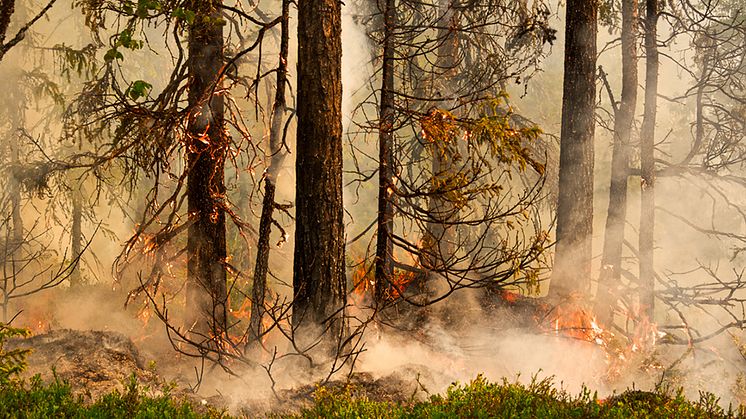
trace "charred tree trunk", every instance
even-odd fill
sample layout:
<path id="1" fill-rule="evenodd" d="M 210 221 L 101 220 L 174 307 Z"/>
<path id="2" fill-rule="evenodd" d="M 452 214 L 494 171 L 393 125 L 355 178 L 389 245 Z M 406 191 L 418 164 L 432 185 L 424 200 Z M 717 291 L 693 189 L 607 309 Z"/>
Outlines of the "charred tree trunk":
<path id="1" fill-rule="evenodd" d="M 250 321 L 250 329 L 257 339 L 261 338 L 263 332 L 262 323 L 267 284 L 267 275 L 269 271 L 270 240 L 271 228 L 274 221 L 273 214 L 276 207 L 275 196 L 277 181 L 285 156 L 283 137 L 286 106 L 287 62 L 289 49 L 289 18 L 290 0 L 283 0 L 282 7 L 281 40 L 279 61 L 277 71 L 277 84 L 270 130 L 269 147 L 271 154 L 269 166 L 265 175 L 265 190 L 260 221 L 259 236 L 257 247 L 257 256 L 254 273 L 252 292 L 252 305 Z"/>
<path id="2" fill-rule="evenodd" d="M 588 294 L 590 286 L 592 251 L 594 146 L 595 80 L 596 71 L 597 2 L 593 0 L 567 0 L 562 122 L 559 179 L 559 199 L 557 211 L 556 253 L 549 294 L 552 299 L 565 298 L 574 293 Z"/>
<path id="3" fill-rule="evenodd" d="M 342 119 L 341 110 L 342 94 L 341 71 L 341 2 L 337 0 L 298 0 L 298 114 L 296 169 L 297 180 L 296 193 L 296 222 L 293 283 L 294 289 L 293 312 L 293 329 L 302 332 L 303 344 L 313 343 L 315 331 L 307 329 L 314 326 L 321 327 L 325 336 L 321 338 L 330 343 L 344 332 L 344 308 L 346 304 L 345 249 L 343 215 L 342 162 Z"/>
<path id="4" fill-rule="evenodd" d="M 657 103 L 659 68 L 659 57 L 657 45 L 658 0 L 646 0 L 645 35 L 646 76 L 645 93 L 644 117 L 641 129 L 641 213 L 639 238 L 640 268 L 639 276 L 640 286 L 640 301 L 641 315 L 645 316 L 652 321 L 654 306 L 654 283 L 655 279 L 654 264 L 654 254 L 655 200 L 654 188 L 655 180 L 655 130 L 657 114 Z"/>
<path id="5" fill-rule="evenodd" d="M 74 264 L 70 279 L 70 283 L 71 287 L 78 287 L 82 285 L 82 277 L 80 269 L 80 260 L 82 253 L 82 244 L 83 240 L 82 233 L 82 193 L 81 189 L 82 185 L 78 185 L 78 188 L 72 191 L 72 216 L 71 239 L 71 256 Z"/>
<path id="6" fill-rule="evenodd" d="M 15 11 L 15 0 L 0 0 L 0 45 L 4 45 L 7 36 L 7 32 L 10 25 L 11 19 Z"/>
<path id="7" fill-rule="evenodd" d="M 603 324 L 608 324 L 613 318 L 614 305 L 618 295 L 619 287 L 627 208 L 630 145 L 632 128 L 637 101 L 638 76 L 637 65 L 637 29 L 639 14 L 637 0 L 622 0 L 622 91 L 621 102 L 615 115 L 610 188 L 602 260 L 595 311 Z"/>
<path id="8" fill-rule="evenodd" d="M 218 0 L 194 1 L 191 6 L 198 16 L 190 28 L 189 39 L 189 104 L 191 111 L 189 118 L 189 136 L 187 148 L 188 176 L 187 186 L 188 210 L 193 222 L 188 229 L 188 282 L 187 293 L 188 309 L 193 310 L 191 321 L 192 330 L 206 337 L 218 338 L 224 334 L 227 326 L 226 309 L 227 304 L 226 243 L 226 219 L 223 205 L 225 192 L 224 169 L 228 139 L 224 129 L 224 99 L 219 91 L 222 82 L 218 79 L 223 63 L 223 29 Z"/>
<path id="9" fill-rule="evenodd" d="M 394 90 L 395 86 L 394 65 L 395 55 L 394 32 L 396 25 L 396 0 L 386 0 L 384 14 L 383 72 L 380 103 L 379 120 L 379 182 L 375 282 L 375 301 L 381 307 L 384 303 L 389 290 L 394 272 L 393 255 L 393 242 L 394 214 L 393 150 L 395 113 L 394 102 Z"/>

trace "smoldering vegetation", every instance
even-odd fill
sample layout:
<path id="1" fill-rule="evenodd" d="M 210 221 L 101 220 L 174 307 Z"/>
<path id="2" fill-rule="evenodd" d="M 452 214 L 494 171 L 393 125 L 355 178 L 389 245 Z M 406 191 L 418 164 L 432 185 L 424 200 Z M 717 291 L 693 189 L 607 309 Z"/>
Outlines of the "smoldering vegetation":
<path id="1" fill-rule="evenodd" d="M 704 390 L 718 395 L 721 406 L 746 404 L 746 363 L 744 253 L 746 238 L 744 143 L 746 132 L 746 11 L 740 1 L 602 1 L 592 16 L 577 12 L 584 2 L 502 0 L 467 1 L 443 0 L 258 1 L 0 1 L 0 77 L 6 86 L 0 100 L 0 259 L 0 325 L 29 328 L 36 337 L 12 342 L 8 348 L 40 348 L 29 360 L 31 373 L 55 372 L 79 388 L 94 386 L 97 394 L 122 388 L 129 370 L 154 388 L 174 381 L 187 397 L 240 412 L 291 411 L 307 405 L 316 383 L 357 386 L 373 399 L 408 403 L 443 391 L 453 382 L 468 382 L 480 374 L 494 381 L 554 377 L 554 384 L 575 394 L 590 387 L 604 399 L 627 389 L 680 389 L 693 398 Z M 599 31 L 592 55 L 588 39 L 565 36 L 587 28 Z M 582 89 L 572 79 L 591 87 L 584 97 L 571 97 Z M 592 124 L 594 133 L 577 129 L 579 119 Z"/>

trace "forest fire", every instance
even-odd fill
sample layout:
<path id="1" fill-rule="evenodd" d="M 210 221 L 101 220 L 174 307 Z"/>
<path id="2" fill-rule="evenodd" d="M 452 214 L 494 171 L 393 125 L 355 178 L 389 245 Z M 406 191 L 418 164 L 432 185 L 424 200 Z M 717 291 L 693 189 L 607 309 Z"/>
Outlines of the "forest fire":
<path id="1" fill-rule="evenodd" d="M 356 266 L 352 274 L 353 294 L 358 297 L 372 296 L 375 286 L 374 271 L 373 273 L 374 266 L 366 264 L 365 261 L 360 261 Z M 416 279 L 416 273 L 396 270 L 390 281 L 390 287 L 386 297 L 392 301 L 401 298 L 409 286 Z"/>
<path id="2" fill-rule="evenodd" d="M 604 335 L 610 333 L 604 331 L 599 325 L 595 316 L 590 309 L 583 304 L 574 300 L 560 304 L 550 309 L 540 323 L 541 327 L 545 330 L 549 331 L 558 336 L 562 336 L 598 344 L 602 344 Z"/>
<path id="3" fill-rule="evenodd" d="M 541 318 L 537 318 L 540 328 L 546 332 L 559 336 L 590 343 L 596 345 L 603 350 L 607 366 L 605 374 L 605 380 L 612 383 L 622 377 L 623 373 L 631 368 L 648 371 L 662 368 L 653 358 L 657 342 L 664 334 L 657 329 L 657 325 L 645 317 L 628 313 L 627 323 L 634 325 L 630 333 L 614 333 L 600 324 L 592 310 L 585 304 L 578 299 L 571 299 L 552 308 Z"/>
<path id="4" fill-rule="evenodd" d="M 0 209 L 0 252 L 4 269 L 0 281 L 2 320 L 25 334 L 74 335 L 70 331 L 122 332 L 124 342 L 167 366 L 179 382 L 207 392 L 228 387 L 236 398 L 302 387 L 319 378 L 329 381 L 363 372 L 380 377 L 386 369 L 417 376 L 422 390 L 484 374 L 496 380 L 543 371 L 564 383 L 600 385 L 599 393 L 622 391 L 630 381 L 679 385 L 679 376 L 694 391 L 696 370 L 705 365 L 713 373 L 746 371 L 746 349 L 739 359 L 724 338 L 726 333 L 746 333 L 746 1 L 622 0 L 603 7 L 595 2 L 404 0 L 356 1 L 194 1 L 10 0 L 0 11 L 0 78 L 10 87 L 0 99 Z M 81 344 L 68 352 L 70 365 L 92 354 Z M 722 354 L 723 365 L 710 366 L 704 352 Z M 3 327 L 0 322 L 0 382 L 3 386 Z"/>

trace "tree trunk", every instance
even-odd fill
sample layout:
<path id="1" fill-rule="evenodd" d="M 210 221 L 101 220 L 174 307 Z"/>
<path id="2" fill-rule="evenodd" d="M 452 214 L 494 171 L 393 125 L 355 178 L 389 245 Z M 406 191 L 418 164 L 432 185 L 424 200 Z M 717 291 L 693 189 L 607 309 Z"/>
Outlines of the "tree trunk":
<path id="1" fill-rule="evenodd" d="M 342 117 L 341 110 L 342 94 L 341 71 L 341 2 L 337 0 L 298 0 L 298 111 L 296 173 L 296 219 L 294 267 L 293 329 L 301 332 L 302 345 L 315 343 L 316 338 L 309 333 L 320 332 L 308 328 L 321 326 L 326 336 L 321 338 L 330 343 L 344 332 L 344 308 L 346 304 L 345 249 L 343 216 L 342 155 Z"/>
<path id="2" fill-rule="evenodd" d="M 389 291 L 394 272 L 393 257 L 393 244 L 394 212 L 393 201 L 394 197 L 393 166 L 393 151 L 394 132 L 393 128 L 395 120 L 394 95 L 395 82 L 394 67 L 395 51 L 394 32 L 396 25 L 396 0 L 386 0 L 384 15 L 384 21 L 383 72 L 380 103 L 379 125 L 379 183 L 375 283 L 375 300 L 378 306 L 383 305 Z"/>
<path id="3" fill-rule="evenodd" d="M 74 260 L 73 270 L 70 277 L 70 282 L 71 288 L 82 286 L 82 277 L 80 269 L 80 260 L 82 252 L 82 190 L 81 192 L 82 185 L 78 184 L 77 183 L 78 188 L 72 191 L 72 217 L 71 240 L 71 255 L 73 262 Z"/>
<path id="4" fill-rule="evenodd" d="M 270 130 L 269 147 L 271 154 L 270 163 L 265 176 L 265 190 L 260 221 L 259 236 L 257 247 L 257 256 L 254 273 L 252 292 L 252 305 L 250 321 L 250 329 L 257 339 L 261 338 L 263 332 L 262 323 L 267 284 L 267 275 L 269 270 L 270 238 L 273 215 L 276 204 L 274 199 L 277 181 L 285 156 L 283 137 L 286 106 L 287 62 L 289 49 L 289 16 L 290 0 L 283 0 L 282 7 L 281 40 L 279 61 L 277 71 L 277 84 Z"/>
<path id="5" fill-rule="evenodd" d="M 0 0 L 0 45 L 4 44 L 7 36 L 7 32 L 11 22 L 11 19 L 15 11 L 15 0 Z"/>
<path id="6" fill-rule="evenodd" d="M 590 286 L 592 250 L 593 197 L 595 86 L 596 66 L 597 4 L 596 0 L 567 0 L 562 120 L 559 179 L 559 199 L 557 211 L 556 253 L 549 298 L 558 299 L 566 298 L 573 293 L 588 294 Z"/>
<path id="7" fill-rule="evenodd" d="M 194 1 L 191 7 L 196 13 L 197 17 L 189 32 L 189 105 L 192 111 L 189 117 L 189 134 L 187 158 L 189 171 L 187 184 L 188 210 L 193 221 L 188 230 L 188 282 L 187 293 L 188 309 L 194 310 L 191 320 L 192 330 L 205 336 L 220 337 L 226 332 L 227 278 L 225 265 L 226 253 L 226 230 L 224 206 L 225 195 L 224 168 L 228 139 L 224 131 L 224 99 L 219 92 L 222 83 L 217 79 L 223 65 L 223 29 L 218 0 Z"/>
<path id="8" fill-rule="evenodd" d="M 646 72 L 644 115 L 641 131 L 641 212 L 639 240 L 640 266 L 640 301 L 641 315 L 647 316 L 648 320 L 652 321 L 654 306 L 654 283 L 655 279 L 654 264 L 654 254 L 655 198 L 654 190 L 655 176 L 654 151 L 655 147 L 655 129 L 657 114 L 657 105 L 659 61 L 657 42 L 658 0 L 646 0 L 645 34 Z"/>
<path id="9" fill-rule="evenodd" d="M 622 252 L 624 240 L 624 232 L 626 220 L 630 146 L 631 134 L 637 101 L 638 78 L 637 63 L 637 28 L 639 15 L 637 0 L 622 0 L 622 94 L 619 108 L 615 115 L 610 188 L 602 260 L 595 311 L 602 324 L 609 324 L 613 319 L 614 306 L 618 296 L 621 273 Z"/>

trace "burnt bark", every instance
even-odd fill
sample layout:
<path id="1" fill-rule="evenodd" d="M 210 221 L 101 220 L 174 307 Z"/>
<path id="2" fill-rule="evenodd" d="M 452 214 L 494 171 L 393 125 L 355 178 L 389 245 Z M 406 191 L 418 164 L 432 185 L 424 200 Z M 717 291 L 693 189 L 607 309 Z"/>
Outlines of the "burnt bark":
<path id="1" fill-rule="evenodd" d="M 275 193 L 278 178 L 285 156 L 283 140 L 284 124 L 284 118 L 286 111 L 287 62 L 289 49 L 289 16 L 290 0 L 283 0 L 282 7 L 281 39 L 273 113 L 271 123 L 269 141 L 269 147 L 271 154 L 270 162 L 265 175 L 265 193 L 263 198 L 262 211 L 260 219 L 259 238 L 257 245 L 257 256 L 254 273 L 252 291 L 252 305 L 250 321 L 250 329 L 257 339 L 263 335 L 262 323 L 267 284 L 267 275 L 269 271 L 270 241 L 271 228 L 274 221 L 273 215 L 276 208 Z"/>
<path id="2" fill-rule="evenodd" d="M 567 0 L 562 119 L 560 146 L 559 197 L 557 210 L 556 253 L 549 293 L 551 298 L 565 298 L 574 293 L 588 294 L 590 287 L 592 248 L 594 143 L 595 78 L 596 72 L 597 4 L 596 0 Z"/>
<path id="3" fill-rule="evenodd" d="M 389 291 L 394 272 L 393 251 L 394 206 L 393 156 L 394 126 L 395 116 L 394 99 L 395 79 L 394 72 L 395 56 L 394 33 L 396 25 L 396 0 L 386 0 L 384 14 L 384 30 L 383 61 L 382 66 L 383 72 L 379 116 L 379 180 L 376 257 L 375 276 L 375 300 L 378 305 L 383 305 Z"/>
<path id="4" fill-rule="evenodd" d="M 341 2 L 337 0 L 299 0 L 298 5 L 298 113 L 296 167 L 296 219 L 293 284 L 294 288 L 293 313 L 293 327 L 296 332 L 302 329 L 303 343 L 314 343 L 314 337 L 306 333 L 315 326 L 327 332 L 321 338 L 329 342 L 344 331 L 344 308 L 346 304 L 345 249 L 343 215 L 342 164 L 342 119 L 341 110 L 342 94 L 341 71 Z M 310 330 L 314 334 L 320 330 Z"/>
<path id="5" fill-rule="evenodd" d="M 654 307 L 654 283 L 655 279 L 654 262 L 655 193 L 654 189 L 655 181 L 655 130 L 657 115 L 657 103 L 659 68 L 659 56 L 657 44 L 657 25 L 659 13 L 657 0 L 646 0 L 645 37 L 646 76 L 644 114 L 641 132 L 640 158 L 641 162 L 641 210 L 639 244 L 640 262 L 639 260 L 640 301 L 641 315 L 647 316 L 648 319 L 652 319 Z"/>
<path id="6" fill-rule="evenodd" d="M 638 78 L 637 63 L 637 29 L 639 14 L 637 0 L 622 0 L 622 89 L 621 102 L 615 115 L 610 188 L 604 239 L 604 244 L 595 310 L 601 323 L 607 324 L 612 320 L 615 301 L 618 296 L 621 273 L 622 253 L 626 220 L 631 135 L 637 101 Z"/>
<path id="7" fill-rule="evenodd" d="M 15 0 L 0 0 L 0 45 L 4 45 L 7 36 L 7 32 L 10 25 L 11 19 L 15 11 Z"/>
<path id="8" fill-rule="evenodd" d="M 189 32 L 189 89 L 188 100 L 191 111 L 189 117 L 187 153 L 188 171 L 187 191 L 189 216 L 193 221 L 188 230 L 188 280 L 187 293 L 188 309 L 193 311 L 190 319 L 192 330 L 205 336 L 220 337 L 226 332 L 227 278 L 225 263 L 226 257 L 226 218 L 224 208 L 224 169 L 228 139 L 224 129 L 224 99 L 219 90 L 222 82 L 218 79 L 223 63 L 223 26 L 218 1 L 196 1 L 190 6 L 198 15 Z"/>
<path id="9" fill-rule="evenodd" d="M 71 256 L 74 264 L 70 277 L 70 283 L 71 287 L 78 287 L 82 285 L 82 277 L 80 267 L 80 259 L 82 252 L 83 237 L 82 236 L 82 214 L 83 210 L 82 205 L 82 194 L 80 189 L 83 185 L 76 185 L 79 187 L 72 191 L 72 216 L 71 239 Z"/>

